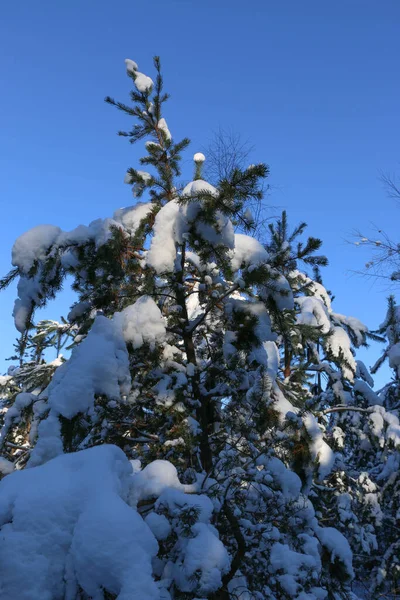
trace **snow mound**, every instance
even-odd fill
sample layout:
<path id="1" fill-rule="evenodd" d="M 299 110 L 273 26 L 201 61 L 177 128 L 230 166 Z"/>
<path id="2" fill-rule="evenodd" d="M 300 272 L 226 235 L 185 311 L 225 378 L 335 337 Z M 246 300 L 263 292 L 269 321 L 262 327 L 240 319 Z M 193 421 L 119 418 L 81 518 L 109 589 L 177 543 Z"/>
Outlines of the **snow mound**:
<path id="1" fill-rule="evenodd" d="M 63 452 L 60 428 L 59 415 L 71 419 L 79 413 L 87 413 L 92 411 L 95 403 L 95 395 L 100 394 L 117 401 L 130 390 L 130 379 L 128 355 L 121 328 L 117 321 L 108 319 L 98 315 L 89 333 L 80 345 L 76 346 L 72 352 L 70 359 L 60 366 L 55 373 L 50 384 L 42 396 L 48 398 L 49 416 L 40 423 L 38 430 L 39 434 L 38 441 L 33 451 L 29 463 L 30 467 L 41 464 Z"/>
<path id="2" fill-rule="evenodd" d="M 134 349 L 139 348 L 145 343 L 149 344 L 151 348 L 154 348 L 156 343 L 161 343 L 165 340 L 166 334 L 165 323 L 159 308 L 153 299 L 148 296 L 142 296 L 133 304 L 114 316 L 114 320 L 120 321 L 124 338 L 127 343 L 131 342 Z"/>
<path id="3" fill-rule="evenodd" d="M 179 207 L 176 201 L 172 200 L 165 205 L 156 215 L 153 231 L 154 235 L 152 239 L 150 249 L 147 254 L 147 264 L 155 269 L 158 274 L 170 271 L 173 271 L 176 257 L 176 253 L 175 236 L 177 219 L 179 212 Z"/>
<path id="4" fill-rule="evenodd" d="M 144 74 L 138 71 L 135 71 L 135 85 L 138 91 L 142 93 L 146 93 L 150 92 L 153 87 L 154 83 L 152 79 Z"/>
<path id="5" fill-rule="evenodd" d="M 253 238 L 244 234 L 235 234 L 235 239 L 234 241 L 235 245 L 231 255 L 231 266 L 234 272 L 244 267 L 257 267 L 268 262 L 269 258 L 268 252 L 265 249 L 260 242 Z"/>
<path id="6" fill-rule="evenodd" d="M 23 273 L 27 274 L 36 260 L 44 260 L 49 249 L 54 243 L 62 231 L 59 227 L 51 225 L 38 225 L 18 237 L 13 246 L 12 251 L 12 264 L 18 267 Z"/>
<path id="7" fill-rule="evenodd" d="M 132 467 L 122 451 L 115 446 L 103 445 L 76 453 L 63 455 L 42 466 L 12 473 L 0 481 L 0 551 L 2 558 L 0 562 L 0 596 L 9 600 L 76 598 L 79 585 L 89 597 L 101 598 L 103 588 L 120 600 L 159 600 L 159 593 L 152 577 L 151 559 L 157 554 L 158 545 L 149 528 L 138 513 L 126 503 L 132 476 Z"/>
<path id="8" fill-rule="evenodd" d="M 138 202 L 136 205 L 124 208 L 121 208 L 115 211 L 113 217 L 115 221 L 121 223 L 126 229 L 130 231 L 132 235 L 134 234 L 140 225 L 141 221 L 146 218 L 153 209 L 154 208 L 154 204 L 150 202 Z"/>

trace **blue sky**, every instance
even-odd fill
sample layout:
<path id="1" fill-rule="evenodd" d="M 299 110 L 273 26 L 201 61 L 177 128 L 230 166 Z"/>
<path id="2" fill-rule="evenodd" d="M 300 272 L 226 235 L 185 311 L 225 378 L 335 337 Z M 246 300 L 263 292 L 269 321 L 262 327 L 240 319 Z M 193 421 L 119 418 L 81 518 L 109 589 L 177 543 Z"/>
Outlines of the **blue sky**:
<path id="1" fill-rule="evenodd" d="M 379 170 L 394 172 L 400 165 L 400 80 L 398 76 L 400 4 L 397 0 L 288 1 L 188 0 L 107 1 L 103 0 L 33 1 L 3 2 L 0 29 L 1 94 L 0 99 L 0 273 L 6 273 L 10 266 L 10 250 L 15 237 L 36 224 L 51 223 L 67 229 L 113 213 L 114 209 L 132 203 L 129 187 L 122 184 L 126 168 L 136 165 L 142 149 L 116 136 L 115 132 L 128 126 L 127 118 L 102 102 L 106 94 L 127 101 L 130 81 L 125 75 L 124 58 L 137 60 L 142 71 L 151 75 L 153 54 L 161 55 L 167 90 L 173 94 L 165 113 L 174 138 L 189 136 L 193 142 L 187 157 L 188 177 L 193 152 L 203 148 L 219 127 L 230 129 L 249 139 L 255 148 L 252 159 L 270 164 L 272 193 L 267 200 L 278 212 L 285 207 L 293 224 L 304 219 L 309 225 L 309 233 L 322 238 L 330 264 L 324 275 L 325 284 L 336 293 L 335 311 L 358 317 L 373 329 L 384 317 L 386 290 L 349 273 L 363 266 L 368 256 L 346 242 L 354 228 L 369 232 L 373 223 L 396 237 L 400 209 L 387 197 L 378 178 Z M 0 373 L 15 336 L 11 315 L 15 289 L 0 295 Z M 68 297 L 49 307 L 46 315 L 56 318 L 67 311 Z M 370 365 L 379 350 L 373 349 L 363 357 Z"/>

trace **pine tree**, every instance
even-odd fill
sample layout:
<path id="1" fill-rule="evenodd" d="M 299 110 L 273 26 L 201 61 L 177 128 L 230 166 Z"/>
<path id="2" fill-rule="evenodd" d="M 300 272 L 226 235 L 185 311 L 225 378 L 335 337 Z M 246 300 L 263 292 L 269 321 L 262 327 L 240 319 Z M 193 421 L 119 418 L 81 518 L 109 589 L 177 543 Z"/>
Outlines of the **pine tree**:
<path id="1" fill-rule="evenodd" d="M 17 394 L 11 415 L 32 407 L 33 418 L 27 421 L 27 467 L 18 480 L 26 482 L 25 497 L 34 498 L 34 482 L 59 469 L 75 491 L 62 495 L 51 489 L 66 514 L 75 516 L 77 525 L 64 532 L 72 553 L 60 565 L 59 594 L 66 593 L 64 571 L 68 572 L 68 598 L 193 598 L 267 598 L 350 598 L 350 582 L 354 575 L 350 548 L 344 536 L 312 508 L 311 497 L 324 506 L 317 493 L 334 468 L 335 456 L 326 441 L 332 422 L 325 416 L 343 404 L 356 370 L 352 347 L 366 342 L 367 328 L 358 322 L 332 312 L 330 296 L 320 282 L 297 270 L 299 261 L 311 266 L 326 265 L 326 258 L 315 255 L 322 243 L 310 237 L 304 246 L 295 240 L 305 229 L 304 223 L 289 235 L 286 214 L 272 229 L 266 247 L 249 235 L 248 205 L 262 200 L 262 184 L 269 171 L 264 163 L 233 170 L 214 187 L 202 178 L 204 154 L 194 154 L 194 181 L 181 185 L 180 159 L 190 140 L 174 141 L 164 116 L 165 94 L 159 58 L 155 58 L 155 83 L 130 60 L 126 60 L 127 72 L 134 85 L 129 105 L 107 98 L 107 102 L 135 120 L 131 130 L 119 133 L 132 143 L 145 140 L 146 154 L 140 161 L 150 172 L 129 168 L 125 178 L 135 197 L 147 199 L 114 213 L 113 219 L 100 219 L 67 233 L 54 226 L 39 226 L 20 237 L 13 246 L 13 270 L 3 279 L 3 286 L 19 276 L 14 316 L 23 349 L 28 347 L 35 312 L 59 291 L 66 276 L 71 276 L 78 299 L 64 325 L 74 331 L 71 357 L 57 368 L 47 388 Z M 116 537 L 107 526 L 116 520 L 116 513 L 123 515 L 117 529 L 129 552 L 143 554 L 143 574 L 116 564 Z M 80 523 L 90 521 L 90 511 L 102 518 L 96 522 L 96 538 L 103 542 L 91 547 L 91 536 L 80 533 Z M 95 481 L 116 511 L 98 504 L 87 481 Z M 45 323 L 34 336 L 36 346 L 45 348 L 53 329 Z M 326 373 L 328 384 L 310 392 L 310 372 Z M 15 474 L 4 477 L 4 498 L 15 498 Z M 98 561 L 109 561 L 102 570 L 91 570 L 101 543 L 106 547 Z M 17 422 L 6 415 L 1 437 L 10 436 Z M 33 530 L 31 544 L 42 557 L 46 553 Z M 45 574 L 35 584 L 43 595 L 50 584 Z M 14 539 L 12 528 L 4 538 L 7 549 Z M 43 509 L 33 516 L 43 523 Z M 85 570 L 82 555 L 91 557 Z M 20 515 L 15 507 L 13 524 Z M 129 537 L 135 526 L 139 534 Z"/>
<path id="2" fill-rule="evenodd" d="M 377 331 L 371 334 L 377 340 L 384 341 L 383 337 L 387 338 L 388 344 L 381 357 L 370 371 L 374 374 L 387 357 L 394 372 L 393 380 L 377 393 L 373 391 L 373 380 L 364 364 L 357 360 L 356 378 L 351 388 L 347 387 L 345 394 L 345 404 L 324 411 L 330 415 L 331 427 L 338 455 L 337 468 L 319 495 L 327 520 L 345 533 L 352 547 L 354 555 L 354 565 L 358 573 L 358 583 L 361 595 L 371 600 L 379 595 L 395 599 L 399 589 L 398 501 L 399 495 L 399 481 L 398 474 L 400 439 L 399 411 L 395 401 L 398 396 L 398 380 L 396 358 L 398 319 L 398 310 L 391 296 L 386 319 Z"/>

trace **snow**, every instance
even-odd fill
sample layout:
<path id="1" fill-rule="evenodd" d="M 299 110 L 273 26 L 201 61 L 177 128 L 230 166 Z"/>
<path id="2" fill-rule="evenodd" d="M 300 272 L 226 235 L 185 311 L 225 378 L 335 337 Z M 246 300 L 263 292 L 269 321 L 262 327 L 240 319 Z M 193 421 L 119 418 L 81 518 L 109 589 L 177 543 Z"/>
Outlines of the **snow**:
<path id="1" fill-rule="evenodd" d="M 317 574 L 321 568 L 319 557 L 314 556 L 309 554 L 305 554 L 293 551 L 288 545 L 277 542 L 272 547 L 270 555 L 270 573 L 283 573 L 276 576 L 277 579 L 282 587 L 289 596 L 295 598 L 299 589 L 299 580 L 306 569 L 313 569 Z"/>
<path id="2" fill-rule="evenodd" d="M 7 475 L 14 471 L 14 464 L 3 457 L 0 457 L 0 475 Z"/>
<path id="3" fill-rule="evenodd" d="M 388 352 L 389 362 L 389 366 L 395 370 L 396 370 L 398 375 L 400 376 L 400 343 L 395 343 L 397 344 L 392 345 L 389 350 Z"/>
<path id="4" fill-rule="evenodd" d="M 186 372 L 189 377 L 193 377 L 195 374 L 196 370 L 196 366 L 192 363 L 188 363 L 186 368 Z"/>
<path id="5" fill-rule="evenodd" d="M 133 206 L 119 209 L 115 211 L 113 217 L 115 221 L 122 224 L 126 229 L 130 231 L 131 235 L 134 235 L 142 220 L 147 218 L 154 208 L 156 206 L 151 202 L 138 202 Z"/>
<path id="6" fill-rule="evenodd" d="M 5 413 L 3 425 L 0 432 L 0 448 L 4 444 L 6 436 L 11 426 L 14 421 L 18 421 L 20 417 L 23 410 L 31 405 L 38 398 L 33 394 L 24 392 L 20 392 L 16 397 L 12 406 L 8 408 L 7 412 Z"/>
<path id="7" fill-rule="evenodd" d="M 34 466 L 41 464 L 62 452 L 60 433 L 59 415 L 69 419 L 80 413 L 84 414 L 93 410 L 96 394 L 104 395 L 110 399 L 118 400 L 130 391 L 130 379 L 128 355 L 121 328 L 117 321 L 108 319 L 103 316 L 98 316 L 86 338 L 77 346 L 73 349 L 70 359 L 63 364 L 56 370 L 52 380 L 41 397 L 47 397 L 50 410 L 49 416 L 40 423 L 38 430 L 39 435 L 37 443 L 31 455 L 29 465 Z"/>
<path id="8" fill-rule="evenodd" d="M 326 347 L 331 352 L 334 357 L 338 358 L 342 355 L 349 365 L 343 365 L 343 374 L 349 381 L 353 381 L 356 370 L 356 363 L 351 348 L 351 343 L 348 335 L 342 327 L 335 326 L 331 328 L 331 333 L 326 342 Z"/>
<path id="9" fill-rule="evenodd" d="M 144 74 L 138 71 L 135 71 L 135 85 L 138 91 L 142 93 L 147 93 L 151 91 L 154 85 L 154 83 L 152 79 Z"/>
<path id="10" fill-rule="evenodd" d="M 150 180 L 152 179 L 152 175 L 149 173 L 145 171 L 137 170 L 136 172 L 143 182 L 143 184 L 149 184 Z"/>
<path id="11" fill-rule="evenodd" d="M 116 313 L 114 318 L 121 326 L 124 339 L 126 343 L 131 343 L 134 349 L 140 348 L 145 343 L 149 344 L 151 349 L 154 349 L 155 345 L 165 341 L 166 333 L 166 324 L 160 311 L 154 300 L 149 296 L 141 296 L 134 304 L 127 307 L 120 313 Z"/>
<path id="12" fill-rule="evenodd" d="M 18 298 L 15 300 L 13 312 L 14 321 L 16 329 L 21 333 L 25 331 L 33 308 L 35 304 L 39 303 L 42 296 L 42 290 L 39 281 L 39 273 L 31 278 L 21 276 L 18 282 L 17 289 Z"/>
<path id="13" fill-rule="evenodd" d="M 213 195 L 211 196 L 218 197 L 218 191 L 216 188 L 206 181 L 201 179 L 198 179 L 187 184 L 182 192 L 182 197 L 195 197 L 195 198 L 199 196 L 203 193 L 207 193 Z"/>
<path id="14" fill-rule="evenodd" d="M 216 226 L 211 225 L 200 220 L 200 219 L 195 222 L 195 228 L 198 235 L 212 245 L 217 246 L 221 245 L 227 248 L 233 248 L 234 240 L 234 229 L 231 221 L 218 210 L 215 215 L 216 219 Z"/>
<path id="15" fill-rule="evenodd" d="M 387 423 L 386 438 L 392 442 L 395 447 L 400 448 L 400 427 L 399 418 L 394 414 L 381 408 L 385 422 Z M 375 407 L 378 409 L 380 407 Z"/>
<path id="16" fill-rule="evenodd" d="M 352 553 L 348 542 L 344 536 L 337 529 L 330 527 L 323 527 L 315 526 L 315 532 L 323 547 L 327 549 L 331 556 L 331 561 L 334 562 L 336 558 L 343 564 L 349 577 L 354 578 L 354 573 L 352 565 Z"/>
<path id="17" fill-rule="evenodd" d="M 301 284 L 308 287 L 309 294 L 322 301 L 327 308 L 329 313 L 331 312 L 331 301 L 329 295 L 327 291 L 323 285 L 311 279 L 306 275 L 302 273 L 295 269 L 290 275 L 299 279 Z"/>
<path id="18" fill-rule="evenodd" d="M 176 467 L 166 460 L 155 460 L 134 476 L 131 489 L 130 500 L 131 504 L 135 505 L 142 500 L 154 497 L 159 497 L 165 489 L 174 488 L 180 490 L 185 490 L 184 485 L 180 483 L 177 472 Z"/>
<path id="19" fill-rule="evenodd" d="M 200 586 L 199 591 L 202 594 L 209 594 L 221 587 L 222 583 L 221 575 L 229 571 L 230 563 L 228 552 L 222 543 L 215 534 L 215 530 L 206 524 L 202 523 L 196 523 L 192 528 L 193 537 L 189 539 L 187 544 L 183 562 L 183 573 L 179 572 L 178 577 L 178 582 L 179 586 L 182 591 L 189 591 L 195 587 L 193 577 L 195 573 L 200 574 L 199 581 Z M 182 575 L 186 577 L 186 582 L 182 582 Z"/>
<path id="20" fill-rule="evenodd" d="M 146 260 L 148 265 L 154 268 L 159 275 L 166 272 L 172 272 L 174 268 L 176 256 L 176 247 L 175 240 L 176 224 L 179 211 L 179 206 L 176 200 L 172 200 L 162 207 L 156 216 L 153 229 L 153 236 Z"/>
<path id="21" fill-rule="evenodd" d="M 51 225 L 38 225 L 18 237 L 13 246 L 12 251 L 12 264 L 20 269 L 21 272 L 27 274 L 34 264 L 36 260 L 40 261 L 45 259 L 48 251 L 54 243 L 61 232 L 61 228 Z"/>
<path id="22" fill-rule="evenodd" d="M 246 209 L 243 215 L 244 219 L 246 220 L 249 225 L 253 224 L 255 220 L 252 211 L 249 209 L 251 208 L 246 208 Z"/>
<path id="23" fill-rule="evenodd" d="M 263 465 L 265 472 L 271 475 L 275 484 L 282 490 L 284 497 L 290 500 L 297 498 L 301 491 L 301 481 L 297 474 L 287 468 L 281 460 L 275 457 L 270 458 L 263 456 L 257 460 L 257 465 Z"/>
<path id="24" fill-rule="evenodd" d="M 158 127 L 164 134 L 167 140 L 171 140 L 172 137 L 166 121 L 165 118 L 161 118 L 158 123 Z"/>
<path id="25" fill-rule="evenodd" d="M 190 486 L 181 486 L 180 490 L 175 478 L 171 476 L 172 485 L 167 482 L 164 488 L 155 504 L 156 511 L 166 507 L 172 516 L 179 515 L 182 507 L 188 508 L 192 507 L 197 509 L 199 513 L 198 518 L 198 522 L 209 524 L 214 508 L 212 502 L 208 496 L 191 493 L 184 493 L 183 488 L 188 492 L 193 492 Z M 162 477 L 166 480 L 164 473 Z"/>
<path id="26" fill-rule="evenodd" d="M 68 320 L 71 322 L 75 321 L 78 318 L 84 314 L 90 309 L 91 305 L 92 304 L 88 301 L 83 301 L 77 303 L 73 306 L 68 314 Z"/>
<path id="27" fill-rule="evenodd" d="M 253 238 L 244 234 L 235 234 L 234 243 L 234 249 L 231 255 L 231 266 L 234 272 L 242 268 L 257 267 L 268 262 L 269 258 L 268 252 L 265 249 L 260 242 Z"/>
<path id="28" fill-rule="evenodd" d="M 295 303 L 299 306 L 300 312 L 297 316 L 297 323 L 312 326 L 320 327 L 323 334 L 330 332 L 331 325 L 326 306 L 322 301 L 317 298 L 310 296 L 303 296 L 295 299 Z"/>
<path id="29" fill-rule="evenodd" d="M 370 373 L 364 362 L 360 360 L 356 360 L 356 376 L 361 379 L 362 379 L 372 388 L 374 385 L 374 381 L 370 374 Z"/>
<path id="30" fill-rule="evenodd" d="M 332 318 L 336 321 L 342 324 L 346 325 L 352 330 L 355 335 L 356 339 L 356 347 L 360 346 L 364 342 L 365 338 L 365 334 L 368 330 L 367 326 L 361 322 L 361 321 L 354 317 L 341 315 L 341 314 L 332 312 Z"/>
<path id="31" fill-rule="evenodd" d="M 365 381 L 359 379 L 355 380 L 353 388 L 354 392 L 359 392 L 367 401 L 370 406 L 382 404 L 382 400 L 370 387 Z"/>
<path id="32" fill-rule="evenodd" d="M 205 155 L 203 153 L 199 152 L 194 154 L 193 159 L 195 163 L 203 163 L 206 159 Z"/>
<path id="33" fill-rule="evenodd" d="M 134 72 L 138 71 L 138 66 L 136 62 L 130 59 L 125 59 L 125 63 L 128 73 L 130 72 L 134 73 Z"/>
<path id="34" fill-rule="evenodd" d="M 121 225 L 114 220 L 109 218 L 104 219 L 97 219 L 91 222 L 88 226 L 80 225 L 74 229 L 68 232 L 61 232 L 55 243 L 56 246 L 63 246 L 74 245 L 78 246 L 83 245 L 90 241 L 94 241 L 96 248 L 98 248 L 107 243 L 111 237 L 111 227 L 113 226 L 121 228 Z"/>
<path id="35" fill-rule="evenodd" d="M 304 424 L 308 434 L 311 438 L 310 451 L 314 460 L 318 461 L 318 474 L 320 479 L 325 478 L 331 471 L 335 461 L 335 456 L 333 451 L 324 440 L 322 432 L 315 417 L 308 413 L 304 418 Z"/>
<path id="36" fill-rule="evenodd" d="M 151 561 L 158 551 L 158 545 L 149 528 L 138 513 L 127 504 L 132 474 L 131 465 L 121 450 L 114 446 L 103 445 L 79 452 L 60 456 L 42 466 L 12 473 L 0 481 L 0 551 L 2 558 L 0 562 L 0 596 L 9 600 L 21 600 L 66 598 L 71 599 L 76 597 L 78 585 L 92 598 L 102 598 L 102 588 L 117 596 L 118 600 L 159 600 L 159 592 L 153 580 Z"/>
<path id="37" fill-rule="evenodd" d="M 166 539 L 170 535 L 171 531 L 171 526 L 168 520 L 164 515 L 160 515 L 154 512 L 152 512 L 145 518 L 145 522 L 150 529 L 157 540 L 161 541 Z"/>
<path id="38" fill-rule="evenodd" d="M 277 273 L 272 272 L 275 277 L 266 285 L 259 285 L 259 292 L 261 297 L 266 300 L 271 297 L 272 297 L 278 309 L 282 311 L 285 310 L 292 310 L 294 307 L 294 302 L 293 293 L 290 284 L 284 276 L 280 275 L 276 276 Z"/>

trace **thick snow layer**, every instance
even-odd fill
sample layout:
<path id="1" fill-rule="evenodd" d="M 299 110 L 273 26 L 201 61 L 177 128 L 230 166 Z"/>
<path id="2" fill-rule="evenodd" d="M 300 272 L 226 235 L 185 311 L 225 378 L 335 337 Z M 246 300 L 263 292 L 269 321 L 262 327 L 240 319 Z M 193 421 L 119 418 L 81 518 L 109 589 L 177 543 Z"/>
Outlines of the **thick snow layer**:
<path id="1" fill-rule="evenodd" d="M 164 515 L 160 515 L 152 511 L 145 519 L 146 523 L 152 532 L 156 539 L 161 541 L 166 539 L 170 535 L 171 531 L 171 526 L 168 520 Z"/>
<path id="2" fill-rule="evenodd" d="M 111 227 L 116 227 L 121 228 L 121 224 L 113 219 L 107 218 L 105 219 L 97 219 L 91 222 L 88 226 L 80 225 L 74 229 L 68 232 L 61 232 L 55 243 L 57 246 L 82 245 L 90 241 L 94 242 L 97 248 L 108 242 L 111 237 Z"/>
<path id="3" fill-rule="evenodd" d="M 389 411 L 386 411 L 381 407 L 376 407 L 377 411 L 380 408 L 381 412 L 383 413 L 383 417 L 386 423 L 387 423 L 386 436 L 387 439 L 392 441 L 394 446 L 400 448 L 400 425 L 398 417 L 394 414 Z"/>
<path id="4" fill-rule="evenodd" d="M 150 91 L 153 87 L 154 83 L 152 79 L 144 74 L 138 71 L 135 71 L 135 85 L 138 91 L 142 93 L 146 93 Z"/>
<path id="5" fill-rule="evenodd" d="M 158 128 L 163 131 L 164 135 L 165 135 L 167 140 L 171 140 L 172 137 L 166 121 L 165 118 L 161 118 L 158 123 Z"/>
<path id="6" fill-rule="evenodd" d="M 353 381 L 356 370 L 356 363 L 352 352 L 351 351 L 351 344 L 349 336 L 342 327 L 335 326 L 331 329 L 331 333 L 326 342 L 327 349 L 331 352 L 334 357 L 338 358 L 341 354 L 349 365 L 350 366 L 344 365 L 342 370 L 345 377 L 351 381 Z"/>
<path id="7" fill-rule="evenodd" d="M 206 159 L 205 155 L 203 153 L 199 152 L 194 154 L 193 159 L 195 163 L 203 163 Z"/>
<path id="8" fill-rule="evenodd" d="M 172 485 L 166 484 L 155 505 L 156 509 L 159 510 L 166 507 L 172 516 L 180 514 L 182 507 L 193 507 L 197 509 L 199 513 L 198 517 L 198 521 L 202 523 L 209 523 L 214 509 L 212 502 L 208 496 L 191 493 L 184 493 L 183 488 L 188 492 L 193 492 L 190 486 L 184 486 L 180 483 L 180 489 L 175 479 L 172 478 Z M 168 462 L 166 461 L 153 461 L 156 462 Z"/>
<path id="9" fill-rule="evenodd" d="M 49 249 L 54 243 L 61 232 L 61 228 L 51 225 L 38 225 L 18 237 L 13 246 L 12 251 L 12 265 L 19 267 L 20 271 L 27 274 L 36 260 L 44 260 Z"/>
<path id="10" fill-rule="evenodd" d="M 306 275 L 302 273 L 295 269 L 291 274 L 291 276 L 299 279 L 301 285 L 307 286 L 307 288 L 310 294 L 324 303 L 328 310 L 328 312 L 331 312 L 331 301 L 329 295 L 327 291 L 323 285 L 311 279 Z"/>
<path id="11" fill-rule="evenodd" d="M 353 388 L 354 392 L 359 392 L 367 401 L 370 406 L 378 405 L 382 404 L 382 400 L 371 388 L 365 381 L 358 379 L 355 380 Z"/>
<path id="12" fill-rule="evenodd" d="M 189 182 L 182 191 L 182 197 L 192 197 L 196 198 L 203 193 L 211 194 L 212 196 L 217 197 L 218 195 L 218 190 L 212 185 L 206 181 L 201 179 L 200 179 Z"/>
<path id="13" fill-rule="evenodd" d="M 342 315 L 342 314 L 332 312 L 332 318 L 341 324 L 345 325 L 351 329 L 354 334 L 356 339 L 355 343 L 356 347 L 360 346 L 365 340 L 365 335 L 368 331 L 368 327 L 361 322 L 361 321 L 354 317 Z"/>
<path id="14" fill-rule="evenodd" d="M 41 297 L 41 287 L 38 275 L 34 276 L 36 277 L 30 278 L 23 276 L 20 277 L 17 287 L 18 298 L 15 300 L 13 312 L 14 321 L 16 329 L 22 334 L 26 329 L 33 305 L 39 302 Z"/>
<path id="15" fill-rule="evenodd" d="M 120 324 L 115 320 L 110 320 L 98 315 L 89 333 L 82 343 L 73 349 L 70 359 L 57 369 L 50 384 L 43 394 L 47 398 L 50 409 L 49 416 L 41 422 L 38 429 L 39 433 L 38 441 L 32 453 L 29 465 L 35 466 L 52 458 L 62 451 L 60 436 L 59 415 L 69 419 L 80 413 L 86 414 L 94 409 L 95 395 L 100 394 L 117 401 L 130 390 L 130 379 L 128 355 Z"/>
<path id="16" fill-rule="evenodd" d="M 322 432 L 319 427 L 317 421 L 313 415 L 309 414 L 304 417 L 304 424 L 308 433 L 311 438 L 310 451 L 314 460 L 318 461 L 318 474 L 320 479 L 322 479 L 330 473 L 335 461 L 335 456 L 333 451 L 324 440 Z"/>
<path id="17" fill-rule="evenodd" d="M 356 363 L 356 376 L 361 379 L 362 379 L 372 388 L 374 385 L 374 381 L 368 369 L 362 360 L 357 360 Z"/>
<path id="18" fill-rule="evenodd" d="M 203 523 L 197 523 L 191 528 L 194 536 L 188 540 L 184 557 L 183 566 L 183 572 L 178 574 L 178 585 L 182 591 L 190 591 L 194 586 L 193 576 L 196 572 L 200 574 L 199 582 L 201 594 L 210 594 L 222 586 L 221 575 L 229 571 L 230 565 L 230 561 L 228 553 L 225 547 L 216 535 L 215 529 Z M 182 578 L 183 573 L 186 579 L 186 582 L 182 583 Z"/>
<path id="19" fill-rule="evenodd" d="M 331 556 L 331 561 L 334 562 L 336 558 L 342 563 L 349 577 L 354 577 L 354 573 L 352 565 L 352 553 L 348 542 L 344 536 L 336 529 L 331 527 L 323 527 L 315 526 L 315 533 L 322 545 L 327 549 Z"/>
<path id="20" fill-rule="evenodd" d="M 276 381 L 272 380 L 272 392 L 271 396 L 273 400 L 273 408 L 279 413 L 282 424 L 287 418 L 289 412 L 289 420 L 292 414 L 297 414 L 298 411 L 284 395 L 282 391 L 278 385 L 277 385 Z"/>
<path id="21" fill-rule="evenodd" d="M 132 472 L 131 465 L 121 450 L 114 446 L 103 445 L 79 452 L 61 456 L 40 467 L 12 473 L 0 481 L 0 555 L 0 597 L 9 600 L 50 600 L 75 598 L 79 586 L 92 598 L 103 598 L 102 589 L 116 595 L 119 600 L 159 600 L 159 592 L 153 580 L 151 560 L 158 552 L 158 545 L 152 533 L 139 514 L 127 504 Z"/>
<path id="22" fill-rule="evenodd" d="M 187 227 L 192 225 L 198 235 L 206 241 L 215 246 L 222 245 L 230 249 L 234 248 L 234 228 L 229 218 L 219 211 L 216 211 L 214 216 L 215 220 L 215 224 L 211 224 L 204 221 L 199 217 L 202 201 L 201 195 L 205 193 L 218 197 L 218 190 L 206 181 L 200 179 L 191 182 L 185 187 L 182 193 L 182 197 L 189 197 L 193 199 L 181 207 L 182 220 L 187 222 Z"/>
<path id="23" fill-rule="evenodd" d="M 180 483 L 177 472 L 176 467 L 166 460 L 155 460 L 134 476 L 131 491 L 130 501 L 135 506 L 139 501 L 154 497 L 159 497 L 165 489 L 174 488 L 180 490 L 184 490 L 185 486 Z"/>
<path id="24" fill-rule="evenodd" d="M 272 280 L 270 284 L 261 286 L 259 286 L 259 292 L 261 297 L 265 299 L 272 297 L 276 304 L 279 310 L 292 310 L 294 307 L 294 302 L 293 293 L 290 284 L 284 276 L 279 275 Z"/>
<path id="25" fill-rule="evenodd" d="M 199 236 L 214 246 L 222 245 L 228 248 L 233 248 L 234 242 L 234 228 L 232 223 L 229 218 L 225 216 L 218 210 L 215 215 L 216 219 L 216 226 L 211 225 L 200 220 L 196 221 L 195 226 L 196 231 Z"/>
<path id="26" fill-rule="evenodd" d="M 123 335 L 125 342 L 131 343 L 134 349 L 141 347 L 144 343 L 148 343 L 152 349 L 156 343 L 161 343 L 165 341 L 166 333 L 165 329 L 166 325 L 160 310 L 154 300 L 149 296 L 142 296 L 133 304 L 124 309 L 121 313 L 117 313 L 113 318 L 121 325 Z"/>
<path id="27" fill-rule="evenodd" d="M 296 552 L 290 549 L 288 545 L 277 542 L 272 546 L 270 557 L 270 571 L 273 573 L 280 573 L 276 577 L 282 587 L 290 597 L 296 598 L 299 590 L 299 580 L 301 581 L 302 576 L 307 569 L 313 570 L 317 573 L 321 570 L 321 565 L 318 552 L 313 552 L 312 554 Z"/>
<path id="28" fill-rule="evenodd" d="M 267 252 L 260 242 L 253 238 L 244 234 L 235 234 L 234 243 L 234 249 L 231 254 L 231 266 L 234 272 L 242 268 L 257 267 L 268 262 L 269 256 Z"/>
<path id="29" fill-rule="evenodd" d="M 275 484 L 278 488 L 282 490 L 283 495 L 289 500 L 298 498 L 301 491 L 301 481 L 297 474 L 286 467 L 282 461 L 275 457 L 262 456 L 257 461 L 257 465 L 263 465 L 265 472 L 272 476 Z"/>
<path id="30" fill-rule="evenodd" d="M 138 202 L 136 205 L 129 207 L 119 209 L 115 211 L 113 217 L 115 221 L 121 223 L 133 236 L 140 225 L 141 221 L 147 217 L 154 208 L 154 204 L 150 202 L 145 203 L 143 202 Z"/>
<path id="31" fill-rule="evenodd" d="M 172 272 L 174 268 L 176 256 L 176 245 L 175 241 L 176 235 L 176 227 L 179 210 L 179 206 L 174 199 L 162 207 L 156 216 L 153 229 L 154 235 L 152 239 L 150 248 L 147 254 L 147 264 L 155 269 L 158 274 L 168 272 Z"/>
<path id="32" fill-rule="evenodd" d="M 309 296 L 303 296 L 295 299 L 295 303 L 299 306 L 300 312 L 297 316 L 297 322 L 300 324 L 318 327 L 320 327 L 323 334 L 330 332 L 331 325 L 327 309 L 324 303 L 320 299 Z"/>

